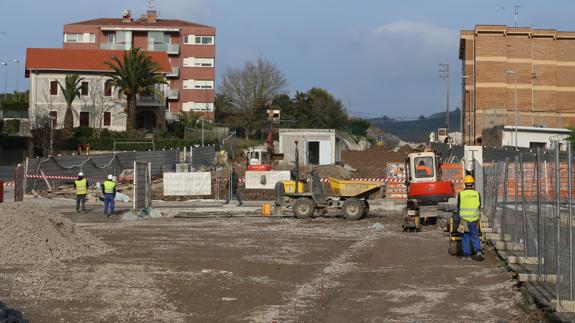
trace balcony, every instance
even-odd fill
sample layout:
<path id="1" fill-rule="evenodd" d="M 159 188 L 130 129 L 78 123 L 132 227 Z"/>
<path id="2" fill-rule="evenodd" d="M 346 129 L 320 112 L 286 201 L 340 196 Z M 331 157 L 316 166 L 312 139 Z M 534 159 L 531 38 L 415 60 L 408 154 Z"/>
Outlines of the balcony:
<path id="1" fill-rule="evenodd" d="M 178 44 L 160 43 L 148 43 L 148 50 L 151 51 L 164 51 L 172 55 L 178 55 L 180 49 Z"/>
<path id="2" fill-rule="evenodd" d="M 105 50 L 131 50 L 131 43 L 101 43 L 100 45 L 100 49 Z"/>
<path id="3" fill-rule="evenodd" d="M 151 94 L 153 95 L 137 95 L 137 105 L 140 106 L 163 106 L 165 103 L 165 98 L 161 97 L 162 96 Z"/>
<path id="4" fill-rule="evenodd" d="M 179 68 L 177 67 L 172 67 L 172 71 L 166 74 L 167 77 L 178 77 L 179 75 Z"/>
<path id="5" fill-rule="evenodd" d="M 178 100 L 179 98 L 179 90 L 175 89 L 170 89 L 167 91 L 168 95 L 168 99 L 171 100 Z"/>

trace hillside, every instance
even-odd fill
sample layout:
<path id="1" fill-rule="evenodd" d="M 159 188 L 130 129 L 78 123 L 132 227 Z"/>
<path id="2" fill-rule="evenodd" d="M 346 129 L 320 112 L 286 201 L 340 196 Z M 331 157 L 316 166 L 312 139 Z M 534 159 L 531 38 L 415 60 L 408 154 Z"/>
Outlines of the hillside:
<path id="1" fill-rule="evenodd" d="M 404 141 L 415 142 L 424 142 L 428 141 L 430 132 L 435 131 L 439 128 L 444 127 L 445 121 L 445 112 L 439 112 L 426 117 L 421 117 L 415 120 L 398 120 L 386 117 L 369 119 L 367 121 L 388 133 L 395 135 Z M 450 112 L 450 131 L 459 131 L 460 127 L 460 111 L 458 110 Z"/>

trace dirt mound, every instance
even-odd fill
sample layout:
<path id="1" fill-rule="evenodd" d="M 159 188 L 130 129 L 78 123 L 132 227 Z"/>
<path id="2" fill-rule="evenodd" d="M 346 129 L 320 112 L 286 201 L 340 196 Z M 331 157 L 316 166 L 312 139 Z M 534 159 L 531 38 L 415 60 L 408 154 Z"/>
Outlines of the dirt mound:
<path id="1" fill-rule="evenodd" d="M 24 203 L 10 203 L 0 204 L 0 264 L 37 264 L 55 262 L 79 257 L 99 255 L 111 251 L 107 245 L 79 227 L 65 217 L 51 210 L 43 204 L 28 201 Z"/>
<path id="2" fill-rule="evenodd" d="M 360 178 L 365 177 L 386 177 L 387 163 L 390 162 L 398 162 L 403 163 L 406 157 L 410 151 L 409 146 L 405 151 L 401 150 L 397 152 L 385 150 L 381 148 L 376 147 L 365 151 L 342 151 L 342 161 L 351 166 L 357 170 L 352 176 Z"/>
<path id="3" fill-rule="evenodd" d="M 313 166 L 312 168 L 308 167 L 301 167 L 301 176 L 308 172 L 313 168 L 317 173 L 320 178 L 334 177 L 340 179 L 347 179 L 351 178 L 352 174 L 350 171 L 341 166 L 337 165 L 323 165 L 319 166 Z"/>

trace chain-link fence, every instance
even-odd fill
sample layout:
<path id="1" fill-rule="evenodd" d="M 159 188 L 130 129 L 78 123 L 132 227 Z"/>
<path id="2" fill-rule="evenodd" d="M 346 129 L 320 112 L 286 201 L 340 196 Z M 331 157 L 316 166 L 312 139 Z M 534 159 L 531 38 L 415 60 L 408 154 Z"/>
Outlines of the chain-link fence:
<path id="1" fill-rule="evenodd" d="M 556 144 L 553 150 L 538 150 L 534 152 L 523 152 L 502 161 L 495 161 L 484 165 L 484 218 L 482 223 L 487 237 L 495 243 L 496 248 L 506 253 L 511 263 L 520 264 L 518 268 L 521 277 L 527 277 L 525 281 L 536 282 L 537 289 L 551 301 L 572 300 L 574 296 L 573 275 L 574 266 L 573 239 L 573 224 L 572 187 L 573 173 L 571 147 L 567 145 L 567 152 L 560 152 L 561 145 Z"/>

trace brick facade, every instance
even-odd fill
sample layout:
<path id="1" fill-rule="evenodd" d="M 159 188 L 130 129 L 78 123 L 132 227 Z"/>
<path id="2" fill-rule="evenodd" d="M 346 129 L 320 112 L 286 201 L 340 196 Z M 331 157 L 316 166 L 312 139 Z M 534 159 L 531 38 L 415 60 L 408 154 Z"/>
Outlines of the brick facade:
<path id="1" fill-rule="evenodd" d="M 562 128 L 575 126 L 575 32 L 564 32 L 547 29 L 536 29 L 517 27 L 477 25 L 474 30 L 461 30 L 459 56 L 462 62 L 463 83 L 462 88 L 462 103 L 464 115 L 464 141 L 469 144 L 477 143 L 480 138 L 483 130 L 499 125 L 514 125 L 517 117 L 519 126 L 535 126 L 542 125 L 546 127 Z M 517 115 L 515 111 L 515 99 L 517 95 Z"/>
<path id="2" fill-rule="evenodd" d="M 169 39 L 170 44 L 179 46 L 178 53 L 167 51 L 172 67 L 179 69 L 179 74 L 168 76 L 171 90 L 178 90 L 178 98 L 168 98 L 167 118 L 174 118 L 181 111 L 187 110 L 191 104 L 195 104 L 199 107 L 208 107 L 202 111 L 196 110 L 210 120 L 214 119 L 213 105 L 215 97 L 215 80 L 216 74 L 215 70 L 216 54 L 215 42 L 211 44 L 187 44 L 183 41 L 185 36 L 213 36 L 215 41 L 216 30 L 214 27 L 178 20 L 157 18 L 154 10 L 139 18 L 132 18 L 130 14 L 122 18 L 102 18 L 63 25 L 63 48 L 92 49 L 107 49 L 106 46 L 110 46 L 108 35 L 113 34 L 119 31 L 132 33 L 129 40 L 132 48 L 142 48 L 148 51 L 149 39 L 149 32 L 163 32 Z M 184 58 L 212 58 L 215 65 L 208 67 L 183 67 Z M 214 85 L 211 89 L 184 89 L 183 80 L 213 81 Z M 94 34 L 94 42 L 70 42 L 66 40 L 66 34 Z"/>

